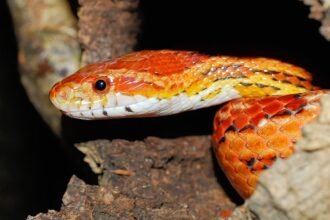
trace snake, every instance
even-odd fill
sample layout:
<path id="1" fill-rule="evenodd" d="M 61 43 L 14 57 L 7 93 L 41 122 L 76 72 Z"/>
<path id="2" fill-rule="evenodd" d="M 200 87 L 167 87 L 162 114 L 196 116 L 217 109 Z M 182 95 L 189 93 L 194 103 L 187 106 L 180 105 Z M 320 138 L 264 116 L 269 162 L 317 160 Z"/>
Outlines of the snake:
<path id="1" fill-rule="evenodd" d="M 219 105 L 220 109 L 216 112 L 213 123 L 214 130 L 211 136 L 213 147 L 218 163 L 232 185 L 242 198 L 249 198 L 256 189 L 261 173 L 273 165 L 277 159 L 286 159 L 294 153 L 296 143 L 302 136 L 302 126 L 314 120 L 320 113 L 320 98 L 329 91 L 320 89 L 311 83 L 312 77 L 310 73 L 303 68 L 281 61 L 269 58 L 255 57 L 213 56 L 199 53 L 194 51 L 172 50 L 143 50 L 100 62 L 87 65 L 53 86 L 49 93 L 49 97 L 52 103 L 67 116 L 74 118 L 86 120 L 99 120 L 121 118 L 146 117 L 155 117 L 175 114 L 190 110 L 194 110 Z"/>

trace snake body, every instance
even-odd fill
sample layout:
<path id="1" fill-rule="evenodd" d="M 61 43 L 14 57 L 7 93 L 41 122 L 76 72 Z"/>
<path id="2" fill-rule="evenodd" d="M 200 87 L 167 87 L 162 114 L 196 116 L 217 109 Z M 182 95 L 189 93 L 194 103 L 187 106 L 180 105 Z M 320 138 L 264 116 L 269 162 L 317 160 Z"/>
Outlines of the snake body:
<path id="1" fill-rule="evenodd" d="M 210 56 L 189 51 L 180 51 L 164 50 L 154 51 L 148 50 L 133 53 L 107 61 L 88 65 L 55 85 L 50 92 L 50 99 L 54 105 L 68 116 L 81 119 L 105 119 L 129 117 L 153 117 L 178 113 L 184 111 L 202 108 L 227 102 L 217 113 L 214 120 L 214 131 L 212 136 L 215 152 L 221 167 L 232 184 L 242 197 L 247 198 L 254 192 L 261 171 L 271 166 L 277 158 L 286 158 L 294 152 L 294 144 L 301 135 L 301 127 L 319 114 L 320 109 L 319 102 L 320 98 L 326 91 L 318 89 L 311 84 L 311 75 L 305 70 L 296 66 L 276 60 L 264 58 L 243 58 L 223 56 Z"/>

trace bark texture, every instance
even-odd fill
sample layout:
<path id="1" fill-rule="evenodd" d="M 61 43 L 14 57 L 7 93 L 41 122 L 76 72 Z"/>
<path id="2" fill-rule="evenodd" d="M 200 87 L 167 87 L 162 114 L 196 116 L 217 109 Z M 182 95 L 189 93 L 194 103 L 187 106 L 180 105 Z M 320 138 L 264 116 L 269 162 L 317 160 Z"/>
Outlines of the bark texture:
<path id="1" fill-rule="evenodd" d="M 209 137 L 202 136 L 171 139 L 162 139 L 150 137 L 142 141 L 131 142 L 124 140 L 116 140 L 112 141 L 104 140 L 93 141 L 75 145 L 78 149 L 86 154 L 85 160 L 89 163 L 95 172 L 100 173 L 99 186 L 87 185 L 76 177 L 72 178 L 63 199 L 63 205 L 60 212 L 51 211 L 46 214 L 40 214 L 28 219 L 71 219 L 75 218 L 84 219 L 217 219 L 227 212 L 231 213 L 235 206 L 225 194 L 216 178 Z M 236 216 L 243 215 L 237 211 Z"/>
<path id="2" fill-rule="evenodd" d="M 138 0 L 124 0 L 120 1 L 110 0 L 79 0 L 81 7 L 78 14 L 79 16 L 79 41 L 84 49 L 82 64 L 98 62 L 97 61 L 108 59 L 131 52 L 137 41 L 137 34 L 139 30 L 139 26 L 140 22 L 137 14 Z"/>
<path id="3" fill-rule="evenodd" d="M 19 48 L 19 65 L 21 77 L 21 81 L 31 102 L 46 122 L 57 135 L 60 135 L 61 129 L 60 119 L 61 115 L 59 111 L 53 106 L 49 100 L 48 95 L 50 88 L 57 82 L 78 69 L 80 56 L 81 51 L 77 39 L 77 34 L 76 21 L 70 10 L 68 3 L 64 0 L 8 0 L 7 2 L 10 7 Z"/>

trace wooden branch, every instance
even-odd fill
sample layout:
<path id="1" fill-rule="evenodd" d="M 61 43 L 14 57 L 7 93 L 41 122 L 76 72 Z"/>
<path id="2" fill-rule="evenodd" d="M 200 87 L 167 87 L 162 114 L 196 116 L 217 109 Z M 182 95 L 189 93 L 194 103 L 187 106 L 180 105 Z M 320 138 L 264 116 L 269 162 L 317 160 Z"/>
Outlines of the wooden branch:
<path id="1" fill-rule="evenodd" d="M 99 186 L 91 186 L 84 183 L 76 177 L 72 178 L 63 199 L 61 211 L 57 212 L 51 211 L 46 214 L 41 214 L 28 219 L 70 219 L 74 218 L 103 219 L 211 219 L 228 210 L 232 210 L 235 206 L 224 193 L 217 180 L 214 167 L 215 162 L 212 153 L 209 136 L 197 136 L 173 139 L 162 139 L 150 137 L 143 141 L 130 142 L 125 140 L 116 140 L 112 141 L 104 140 L 93 141 L 76 145 L 77 148 L 86 154 L 85 159 L 96 173 L 102 173 L 99 179 Z"/>
<path id="2" fill-rule="evenodd" d="M 50 89 L 55 83 L 71 73 L 77 70 L 79 66 L 80 48 L 77 39 L 76 21 L 71 12 L 69 6 L 65 0 L 59 0 L 55 1 L 49 0 L 8 0 L 13 20 L 19 48 L 19 61 L 21 77 L 21 81 L 31 102 L 46 122 L 58 136 L 61 131 L 60 117 L 61 113 L 49 102 L 48 95 Z"/>
<path id="3" fill-rule="evenodd" d="M 140 22 L 137 11 L 138 4 L 138 0 L 123 0 L 119 1 L 109 0 L 79 0 L 81 7 L 78 14 L 79 16 L 79 41 L 85 50 L 83 54 L 83 63 L 93 63 L 101 60 L 108 59 L 131 52 L 137 41 L 137 34 L 139 30 Z"/>

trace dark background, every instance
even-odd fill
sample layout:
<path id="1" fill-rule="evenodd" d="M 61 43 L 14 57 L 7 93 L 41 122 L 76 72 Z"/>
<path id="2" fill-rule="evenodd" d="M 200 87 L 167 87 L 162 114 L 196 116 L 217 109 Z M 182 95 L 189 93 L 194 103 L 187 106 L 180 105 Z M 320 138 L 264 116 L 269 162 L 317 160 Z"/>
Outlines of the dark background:
<path id="1" fill-rule="evenodd" d="M 296 0 L 258 1 L 189 1 L 159 0 L 157 1 L 141 1 L 140 13 L 143 20 L 137 49 L 164 49 L 162 48 L 196 50 L 207 53 L 246 56 L 262 56 L 276 58 L 302 66 L 313 73 L 316 85 L 328 88 L 330 68 L 327 55 L 330 51 L 330 45 L 318 32 L 319 22 L 308 19 L 309 8 Z M 30 103 L 20 83 L 17 68 L 17 48 L 9 11 L 5 2 L 0 0 L 0 25 L 1 29 L 0 40 L 0 194 L 0 219 L 24 219 L 29 214 L 34 215 L 39 212 L 45 212 L 49 209 L 59 209 L 63 192 L 71 175 L 76 174 L 89 183 L 95 183 L 95 177 L 88 172 L 82 172 L 65 148 L 72 147 L 69 143 L 64 148 L 62 143 L 54 136 Z M 173 136 L 187 134 L 204 134 L 211 131 L 211 114 L 207 111 L 205 120 L 202 113 L 189 113 L 185 116 L 171 117 L 163 119 L 178 128 L 164 126 L 157 121 L 148 120 L 144 125 L 139 121 L 134 122 L 139 131 L 145 131 L 136 136 L 132 135 L 128 137 L 124 127 L 119 120 L 113 124 L 106 122 L 84 122 L 64 118 L 64 130 L 68 143 L 95 138 L 111 138 L 116 137 L 132 139 L 141 138 L 147 135 Z M 182 125 L 187 120 L 191 122 L 197 118 L 205 123 Z M 117 131 L 108 136 L 106 131 L 109 126 L 115 127 Z M 90 131 L 94 127 L 100 127 L 107 128 L 96 134 Z M 77 11 L 77 1 L 71 1 L 73 11 Z M 81 127 L 80 132 L 72 131 L 77 127 Z M 79 161 L 82 156 L 78 154 Z"/>

